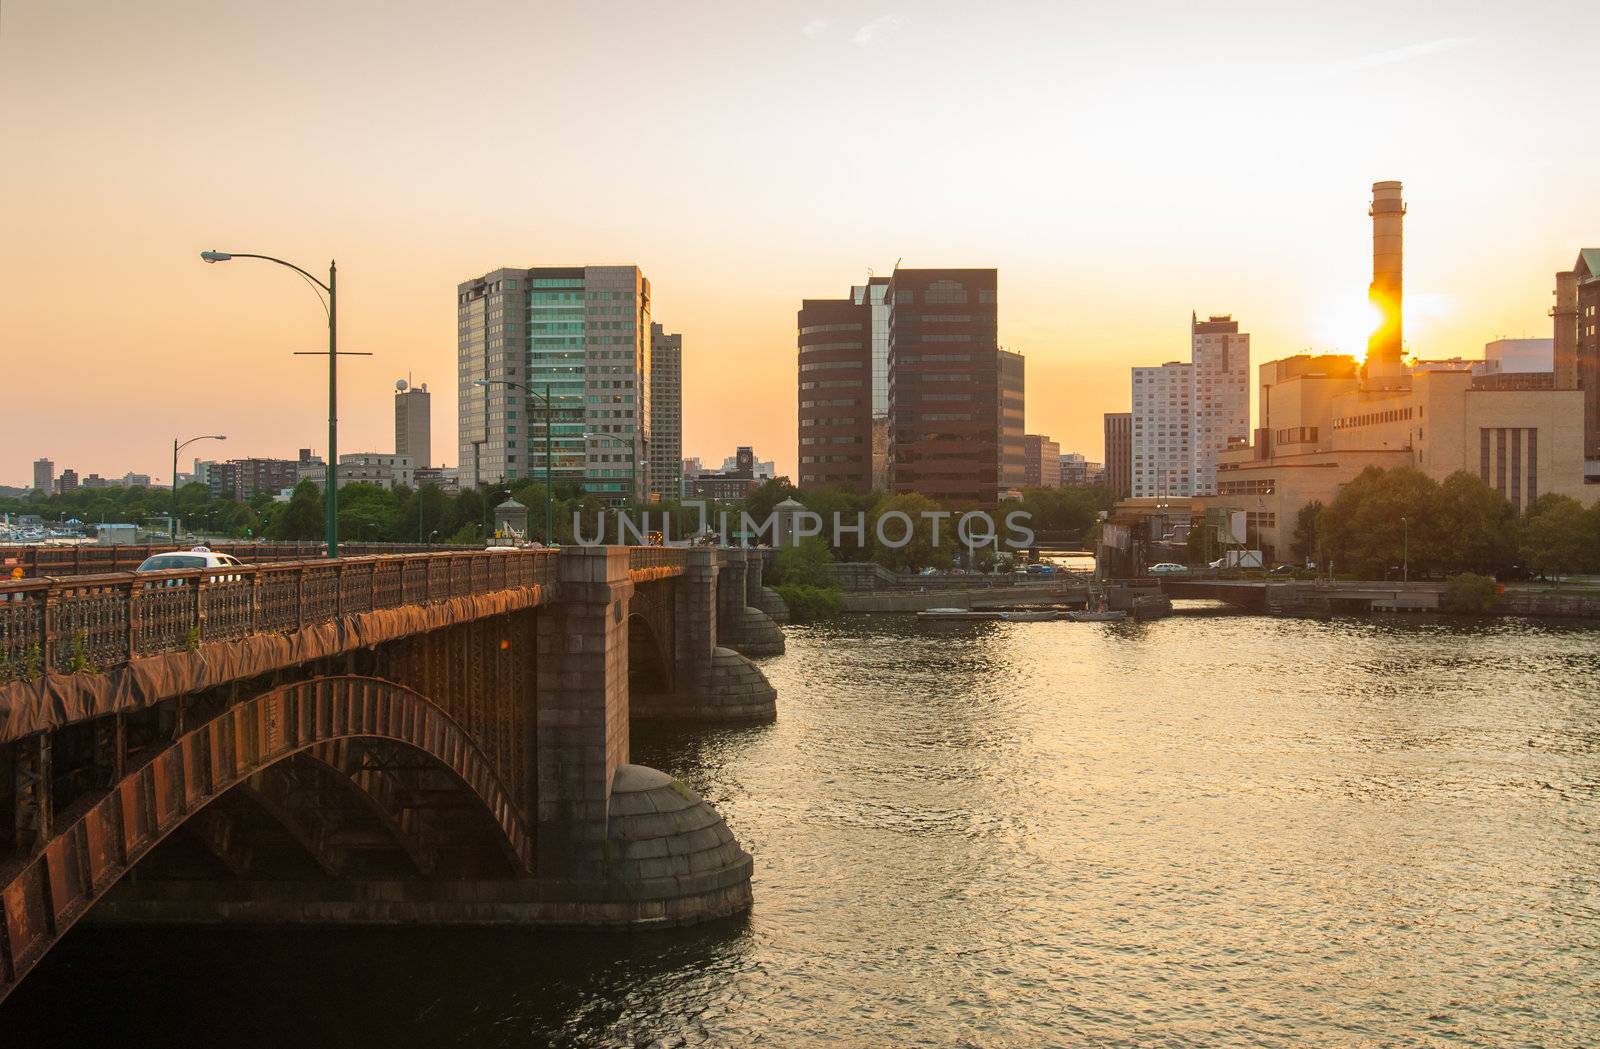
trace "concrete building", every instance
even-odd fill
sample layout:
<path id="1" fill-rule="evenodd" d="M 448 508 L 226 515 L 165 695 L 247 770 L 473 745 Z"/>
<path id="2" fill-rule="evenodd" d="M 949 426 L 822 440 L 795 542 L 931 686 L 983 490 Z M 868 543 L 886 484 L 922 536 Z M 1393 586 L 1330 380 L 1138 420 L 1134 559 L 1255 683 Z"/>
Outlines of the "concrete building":
<path id="1" fill-rule="evenodd" d="M 1554 370 L 1554 339 L 1523 338 L 1494 340 L 1486 344 L 1483 361 L 1476 363 L 1472 370 L 1477 375 L 1519 373 L 1548 373 Z"/>
<path id="2" fill-rule="evenodd" d="M 1058 456 L 1058 472 L 1060 486 L 1074 486 L 1097 485 L 1103 483 L 1105 478 L 1105 469 L 1101 463 L 1090 461 L 1081 453 L 1068 453 Z"/>
<path id="3" fill-rule="evenodd" d="M 415 464 L 409 456 L 370 452 L 342 453 L 339 458 L 338 482 L 341 489 L 348 485 L 358 483 L 372 484 L 387 489 L 402 487 L 415 488 Z"/>
<path id="4" fill-rule="evenodd" d="M 1218 454 L 1235 444 L 1247 444 L 1250 437 L 1249 355 L 1250 335 L 1240 332 L 1238 322 L 1227 315 L 1212 315 L 1203 323 L 1192 313 L 1191 324 L 1192 399 L 1193 491 L 1202 494 L 1214 493 Z"/>
<path id="5" fill-rule="evenodd" d="M 1001 456 L 1001 367 L 997 336 L 997 271 L 993 269 L 896 269 L 889 283 L 889 489 L 895 493 L 916 492 L 952 507 L 994 507 L 1004 466 Z"/>
<path id="6" fill-rule="evenodd" d="M 55 482 L 55 488 L 56 494 L 66 494 L 76 490 L 80 487 L 79 476 L 73 468 L 64 468 Z"/>
<path id="7" fill-rule="evenodd" d="M 1020 353 L 999 349 L 997 353 L 998 377 L 998 413 L 1000 466 L 999 483 L 1001 490 L 1014 491 L 1026 484 L 1025 409 L 1025 360 Z"/>
<path id="8" fill-rule="evenodd" d="M 729 502 L 740 501 L 761 483 L 752 446 L 739 446 L 734 457 L 724 462 L 724 468 L 719 471 L 698 471 L 684 479 L 685 499 L 706 499 Z"/>
<path id="9" fill-rule="evenodd" d="M 651 423 L 649 490 L 652 499 L 674 500 L 680 497 L 682 474 L 682 334 L 667 334 L 661 325 L 652 323 L 651 331 L 649 372 L 651 393 L 650 401 Z"/>
<path id="10" fill-rule="evenodd" d="M 469 487 L 544 474 L 546 413 L 536 399 L 502 382 L 517 383 L 541 393 L 550 385 L 553 405 L 553 474 L 611 502 L 642 497 L 649 487 L 650 397 L 650 284 L 636 266 L 580 266 L 499 269 L 458 284 L 458 440 L 462 485 Z"/>
<path id="11" fill-rule="evenodd" d="M 33 466 L 33 489 L 49 494 L 54 490 L 55 470 L 53 462 L 47 458 L 41 458 L 34 461 Z"/>
<path id="12" fill-rule="evenodd" d="M 1027 487 L 1060 487 L 1062 480 L 1060 444 L 1043 435 L 1024 435 L 1022 443 L 1023 451 L 1023 473 L 1022 486 Z"/>
<path id="13" fill-rule="evenodd" d="M 245 458 L 208 464 L 205 474 L 206 482 L 214 497 L 247 501 L 259 493 L 276 494 L 287 488 L 291 489 L 298 483 L 300 470 L 306 459 Z M 309 450 L 302 450 L 302 456 L 309 456 Z M 319 461 L 317 468 L 322 469 Z"/>
<path id="14" fill-rule="evenodd" d="M 1553 345 L 1554 384 L 1560 389 L 1574 384 L 1584 393 L 1584 453 L 1586 461 L 1586 476 L 1600 484 L 1600 247 L 1581 251 L 1572 269 L 1556 273 Z"/>
<path id="15" fill-rule="evenodd" d="M 1591 502 L 1598 489 L 1584 484 L 1585 395 L 1558 320 L 1551 373 L 1483 372 L 1470 360 L 1451 359 L 1407 365 L 1399 358 L 1397 340 L 1401 325 L 1399 218 L 1405 211 L 1396 182 L 1374 186 L 1374 300 L 1385 316 L 1371 343 L 1365 366 L 1345 355 L 1299 356 L 1260 366 L 1260 422 L 1253 445 L 1224 452 L 1219 457 L 1216 495 L 1194 502 L 1196 508 L 1244 511 L 1268 558 L 1284 559 L 1298 510 L 1312 501 L 1331 502 L 1341 487 L 1367 467 L 1413 467 L 1440 481 L 1460 470 L 1475 474 L 1523 511 L 1541 494 L 1555 492 Z M 1558 276 L 1558 313 L 1564 300 Z"/>
<path id="16" fill-rule="evenodd" d="M 421 468 L 431 465 L 431 396 L 425 382 L 419 387 L 412 387 L 407 380 L 397 380 L 395 399 L 395 454 L 407 457 Z"/>
<path id="17" fill-rule="evenodd" d="M 1141 367 L 1132 369 L 1131 494 L 1133 498 L 1168 496 L 1188 496 L 1194 494 L 1194 458 L 1193 365 L 1180 362 L 1169 362 L 1159 367 Z"/>
<path id="18" fill-rule="evenodd" d="M 445 493 L 454 494 L 459 492 L 458 472 L 456 468 L 436 467 L 420 467 L 413 470 L 413 479 L 415 487 L 419 490 L 425 487 L 434 487 Z"/>
<path id="19" fill-rule="evenodd" d="M 798 350 L 797 356 L 799 488 L 834 486 L 865 493 L 874 487 L 873 429 L 874 377 L 873 304 L 854 289 L 847 299 L 804 299 L 797 316 Z M 874 292 L 881 301 L 880 285 L 873 284 Z"/>
<path id="20" fill-rule="evenodd" d="M 885 491 L 888 485 L 889 409 L 888 385 L 889 377 L 889 308 L 887 298 L 889 278 L 869 277 L 868 284 L 851 287 L 851 300 L 867 309 L 870 343 L 871 401 L 870 482 L 872 490 Z"/>
<path id="21" fill-rule="evenodd" d="M 1105 413 L 1103 419 L 1104 447 L 1104 469 L 1103 480 L 1115 498 L 1126 498 L 1131 491 L 1132 437 L 1132 413 Z"/>

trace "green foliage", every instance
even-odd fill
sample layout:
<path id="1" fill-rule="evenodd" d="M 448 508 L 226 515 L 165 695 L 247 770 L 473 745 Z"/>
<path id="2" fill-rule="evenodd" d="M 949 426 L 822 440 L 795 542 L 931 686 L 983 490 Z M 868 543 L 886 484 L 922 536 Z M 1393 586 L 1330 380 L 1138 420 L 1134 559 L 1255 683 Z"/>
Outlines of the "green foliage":
<path id="1" fill-rule="evenodd" d="M 906 493 L 883 499 L 876 507 L 869 523 L 873 549 L 872 560 L 893 571 L 915 571 L 927 566 L 946 567 L 952 565 L 956 544 L 956 515 L 947 516 L 938 522 L 938 543 L 934 542 L 935 521 L 922 515 L 939 511 L 938 505 L 928 498 L 917 493 Z M 905 545 L 895 547 L 878 541 L 879 523 L 886 514 L 905 514 L 911 520 L 910 539 Z M 893 540 L 901 539 L 908 531 L 905 520 L 896 517 L 883 524 L 882 534 Z"/>
<path id="2" fill-rule="evenodd" d="M 1413 578 L 1460 572 L 1500 575 L 1514 571 L 1518 558 L 1516 513 L 1505 498 L 1470 473 L 1456 472 L 1441 485 L 1413 468 L 1380 469 L 1371 466 L 1342 488 L 1336 498 L 1308 524 L 1304 537 L 1297 519 L 1295 542 L 1320 540 L 1326 557 L 1335 562 L 1341 573 L 1364 578 L 1392 577 L 1407 562 Z"/>
<path id="3" fill-rule="evenodd" d="M 186 650 L 192 652 L 198 649 L 200 641 L 200 630 L 198 626 L 193 626 L 186 631 L 184 641 Z"/>
<path id="4" fill-rule="evenodd" d="M 833 561 L 829 546 L 819 537 L 807 537 L 799 543 L 782 547 L 777 554 L 774 582 L 816 588 L 831 588 L 836 586 L 829 568 Z"/>
<path id="5" fill-rule="evenodd" d="M 1298 512 L 1290 543 L 1290 555 L 1302 564 L 1308 561 L 1320 561 L 1322 556 L 1319 549 L 1323 531 L 1323 516 L 1327 507 L 1320 501 L 1313 501 L 1303 506 Z"/>
<path id="6" fill-rule="evenodd" d="M 38 679 L 42 666 L 42 653 L 39 645 L 33 644 L 26 647 L 16 660 L 0 664 L 0 684 L 15 680 L 30 683 Z"/>
<path id="7" fill-rule="evenodd" d="M 1096 485 L 1075 485 L 1075 486 L 1028 488 L 1022 491 L 1020 509 L 1030 515 L 1029 526 L 1036 532 L 1065 532 L 1076 536 L 1087 546 L 1095 529 L 1100 511 L 1109 509 L 1113 503 L 1108 488 Z M 1003 516 L 1011 507 L 1003 505 L 996 523 L 1004 535 Z"/>
<path id="8" fill-rule="evenodd" d="M 1542 577 L 1555 578 L 1599 567 L 1600 551 L 1596 551 L 1594 518 L 1600 515 L 1600 506 L 1587 512 L 1576 500 L 1563 495 L 1545 494 L 1530 506 L 1523 528 L 1522 550 L 1530 568 Z"/>
<path id="9" fill-rule="evenodd" d="M 778 477 L 761 483 L 744 499 L 743 509 L 757 522 L 764 520 L 778 503 L 795 496 L 797 491 L 787 477 Z"/>
<path id="10" fill-rule="evenodd" d="M 1492 577 L 1471 573 L 1461 573 L 1448 577 L 1446 589 L 1441 597 L 1441 608 L 1446 611 L 1467 614 L 1487 614 L 1494 611 L 1500 603 L 1500 587 Z"/>
<path id="11" fill-rule="evenodd" d="M 843 593 L 836 587 L 826 588 L 786 582 L 773 588 L 783 599 L 789 610 L 792 621 L 800 623 L 808 622 L 838 614 L 843 611 Z"/>
<path id="12" fill-rule="evenodd" d="M 80 630 L 73 638 L 71 649 L 68 657 L 67 668 L 69 673 L 96 672 L 97 668 L 89 657 L 87 631 Z"/>
<path id="13" fill-rule="evenodd" d="M 325 538 L 325 511 L 322 491 L 313 481 L 305 480 L 297 485 L 286 508 L 274 517 L 267 531 L 268 538 L 279 540 L 314 540 Z"/>

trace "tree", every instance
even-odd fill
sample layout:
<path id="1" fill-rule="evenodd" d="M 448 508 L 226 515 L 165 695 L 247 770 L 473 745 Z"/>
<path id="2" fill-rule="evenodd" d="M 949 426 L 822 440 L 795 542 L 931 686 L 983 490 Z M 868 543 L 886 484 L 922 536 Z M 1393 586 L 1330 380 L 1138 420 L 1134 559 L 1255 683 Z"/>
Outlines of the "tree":
<path id="1" fill-rule="evenodd" d="M 1320 548 L 1323 527 L 1322 520 L 1326 507 L 1320 500 L 1314 500 L 1301 507 L 1297 514 L 1290 545 L 1291 556 L 1302 562 L 1319 562 L 1321 558 Z"/>
<path id="2" fill-rule="evenodd" d="M 950 513 L 938 523 L 938 544 L 933 541 L 935 521 L 922 515 L 940 512 L 937 504 L 923 495 L 915 493 L 905 493 L 882 500 L 875 509 L 870 522 L 873 549 L 872 560 L 894 571 L 913 571 L 927 566 L 940 567 L 948 566 L 953 560 L 957 514 Z M 880 522 L 891 513 L 897 516 L 883 523 L 880 530 Z M 909 517 L 911 523 L 910 528 L 898 515 Z M 880 534 L 892 542 L 880 542 Z M 895 546 L 903 537 L 907 542 Z"/>
<path id="3" fill-rule="evenodd" d="M 798 543 L 781 547 L 776 557 L 777 581 L 786 584 L 825 588 L 836 586 L 835 581 L 829 567 L 833 560 L 828 544 L 819 537 L 811 536 Z"/>
<path id="4" fill-rule="evenodd" d="M 269 538 L 280 540 L 316 540 L 324 537 L 325 528 L 324 513 L 324 502 L 321 489 L 309 479 L 300 482 L 295 488 L 287 507 L 273 518 L 269 531 Z"/>
<path id="5" fill-rule="evenodd" d="M 1529 508 L 1522 535 L 1522 550 L 1529 566 L 1542 577 L 1555 577 L 1578 572 L 1590 567 L 1594 556 L 1589 515 L 1578 501 L 1570 497 L 1557 494 L 1546 494 L 1538 498 Z"/>
<path id="6" fill-rule="evenodd" d="M 1437 519 L 1431 524 L 1445 540 L 1440 551 L 1443 570 L 1493 576 L 1506 574 L 1514 569 L 1518 556 L 1517 523 L 1516 512 L 1507 499 L 1476 475 L 1457 470 L 1440 485 Z"/>
<path id="7" fill-rule="evenodd" d="M 743 504 L 743 510 L 756 522 L 764 521 L 778 503 L 795 496 L 797 492 L 787 476 L 780 476 L 763 482 L 747 495 Z"/>
<path id="8" fill-rule="evenodd" d="M 1406 466 L 1387 470 L 1370 466 L 1345 485 L 1318 520 L 1322 527 L 1325 551 L 1330 559 L 1362 578 L 1385 578 L 1408 561 L 1412 575 L 1428 575 L 1443 562 L 1446 537 L 1439 526 L 1439 485 L 1420 471 Z"/>

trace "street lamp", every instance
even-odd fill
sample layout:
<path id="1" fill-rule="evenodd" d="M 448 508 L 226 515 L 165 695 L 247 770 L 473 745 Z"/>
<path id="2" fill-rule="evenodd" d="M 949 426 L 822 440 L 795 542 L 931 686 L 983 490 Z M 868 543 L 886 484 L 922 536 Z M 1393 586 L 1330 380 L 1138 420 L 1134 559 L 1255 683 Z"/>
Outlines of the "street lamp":
<path id="1" fill-rule="evenodd" d="M 278 258 L 258 254 L 221 252 L 209 249 L 200 253 L 200 257 L 208 263 L 226 262 L 236 258 L 250 258 L 273 262 L 293 270 L 328 297 L 323 303 L 328 320 L 329 344 L 326 354 L 329 359 L 329 429 L 327 459 L 325 470 L 325 515 L 326 555 L 330 558 L 338 557 L 337 475 L 337 356 L 342 355 L 373 355 L 367 352 L 337 351 L 336 264 L 330 260 L 328 281 L 324 283 L 297 265 Z M 294 355 L 325 355 L 320 351 L 304 351 Z"/>
<path id="2" fill-rule="evenodd" d="M 492 385 L 501 385 L 521 390 L 530 397 L 543 401 L 545 413 L 545 458 L 544 483 L 546 499 L 545 528 L 544 542 L 547 546 L 554 545 L 553 522 L 553 453 L 552 448 L 553 406 L 550 383 L 546 383 L 542 395 L 522 384 L 505 380 L 473 379 L 473 385 L 486 389 Z"/>
<path id="3" fill-rule="evenodd" d="M 173 450 L 173 469 L 171 479 L 171 511 L 170 532 L 171 540 L 175 546 L 177 539 L 177 477 L 178 453 L 184 447 L 198 441 L 210 439 L 222 441 L 227 439 L 225 435 L 200 435 L 181 442 L 174 437 Z"/>
<path id="4" fill-rule="evenodd" d="M 635 463 L 633 454 L 634 446 L 632 442 L 625 441 L 615 435 L 604 433 L 585 432 L 582 436 L 588 440 L 609 440 L 628 450 L 629 454 L 629 478 L 627 492 L 624 497 L 624 502 L 634 494 L 636 479 Z"/>
<path id="5" fill-rule="evenodd" d="M 1408 522 L 1408 518 L 1403 515 L 1401 519 L 1403 528 L 1403 583 L 1408 584 L 1409 579 L 1408 562 L 1409 535 Z"/>

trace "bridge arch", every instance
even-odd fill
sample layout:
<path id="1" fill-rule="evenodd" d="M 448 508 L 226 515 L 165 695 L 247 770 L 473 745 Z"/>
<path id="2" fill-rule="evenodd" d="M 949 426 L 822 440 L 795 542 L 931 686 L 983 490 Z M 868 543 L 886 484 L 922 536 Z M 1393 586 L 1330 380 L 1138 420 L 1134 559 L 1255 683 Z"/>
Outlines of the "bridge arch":
<path id="1" fill-rule="evenodd" d="M 533 870 L 533 841 L 487 757 L 460 725 L 422 694 L 387 680 L 341 675 L 298 682 L 243 701 L 178 738 L 99 797 L 66 814 L 53 838 L 27 863 L 0 884 L 5 920 L 0 926 L 0 999 L 4 998 L 67 931 L 128 872 L 166 838 L 231 789 L 289 759 L 308 752 L 325 766 L 345 741 L 374 741 L 396 746 L 421 757 L 448 774 L 484 806 L 498 843 L 514 871 L 525 876 Z"/>

